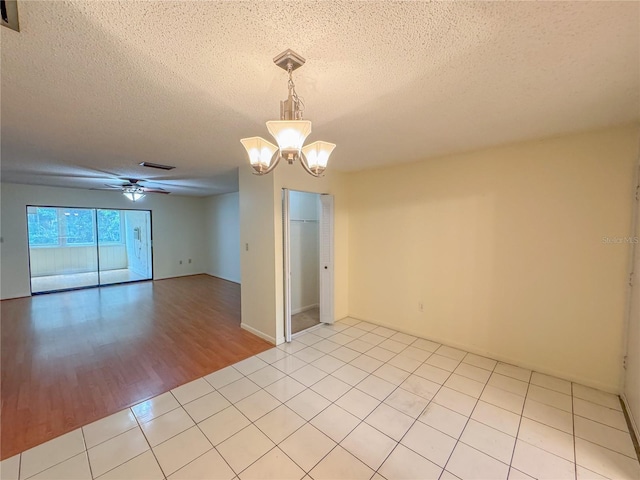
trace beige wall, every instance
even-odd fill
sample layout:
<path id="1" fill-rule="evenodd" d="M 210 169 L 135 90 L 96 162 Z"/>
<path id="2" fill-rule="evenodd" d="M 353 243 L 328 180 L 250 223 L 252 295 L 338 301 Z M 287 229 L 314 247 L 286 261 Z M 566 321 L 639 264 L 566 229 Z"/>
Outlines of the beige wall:
<path id="1" fill-rule="evenodd" d="M 207 235 L 207 251 L 208 255 L 207 272 L 211 275 L 237 283 L 241 282 L 240 265 L 240 231 L 239 196 L 238 192 L 208 197 L 205 202 L 205 224 Z"/>
<path id="2" fill-rule="evenodd" d="M 625 293 L 629 244 L 605 244 L 602 237 L 627 237 L 630 233 L 633 174 L 638 152 L 638 127 L 629 127 L 514 145 L 429 160 L 424 162 L 351 174 L 349 180 L 349 215 L 348 302 L 350 315 L 510 362 L 613 391 L 619 391 L 622 354 Z M 419 312 L 418 303 L 423 303 L 425 311 Z"/>

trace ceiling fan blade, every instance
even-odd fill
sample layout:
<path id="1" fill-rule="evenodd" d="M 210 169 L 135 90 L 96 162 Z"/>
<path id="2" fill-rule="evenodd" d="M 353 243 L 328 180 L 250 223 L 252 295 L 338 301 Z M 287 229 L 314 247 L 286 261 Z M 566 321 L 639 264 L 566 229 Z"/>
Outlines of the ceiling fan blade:
<path id="1" fill-rule="evenodd" d="M 162 189 L 157 189 L 147 188 L 143 187 L 143 191 L 146 193 L 156 193 L 165 194 L 169 194 L 171 193 L 167 191 Z"/>
<path id="2" fill-rule="evenodd" d="M 122 189 L 123 186 L 128 186 L 126 185 L 117 185 L 103 184 L 110 189 Z"/>

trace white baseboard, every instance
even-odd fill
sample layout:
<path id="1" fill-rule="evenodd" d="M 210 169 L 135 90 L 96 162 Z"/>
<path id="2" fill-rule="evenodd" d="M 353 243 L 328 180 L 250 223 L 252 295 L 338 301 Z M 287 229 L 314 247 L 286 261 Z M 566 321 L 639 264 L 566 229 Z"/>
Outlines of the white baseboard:
<path id="1" fill-rule="evenodd" d="M 291 314 L 293 315 L 299 313 L 319 307 L 319 304 L 317 303 L 315 304 L 309 305 L 301 307 L 296 309 L 292 309 Z"/>
<path id="2" fill-rule="evenodd" d="M 620 395 L 619 387 L 594 381 L 590 379 L 558 371 L 554 371 L 546 367 L 532 363 L 526 362 L 506 356 L 480 349 L 476 347 L 436 337 L 427 337 L 423 334 L 409 329 L 403 329 L 391 323 L 372 321 L 349 314 L 347 317 L 388 328 L 417 337 L 426 339 L 462 350 L 516 366 L 563 379 L 617 395 Z"/>
<path id="3" fill-rule="evenodd" d="M 640 426 L 631 409 L 627 400 L 626 396 L 623 391 L 621 395 L 621 397 L 626 407 L 627 412 L 632 425 L 632 427 L 635 433 L 636 439 L 640 440 Z"/>
<path id="4" fill-rule="evenodd" d="M 275 345 L 280 343 L 277 343 L 275 338 L 260 331 L 244 323 L 241 323 L 241 328 L 246 330 L 263 339 Z"/>

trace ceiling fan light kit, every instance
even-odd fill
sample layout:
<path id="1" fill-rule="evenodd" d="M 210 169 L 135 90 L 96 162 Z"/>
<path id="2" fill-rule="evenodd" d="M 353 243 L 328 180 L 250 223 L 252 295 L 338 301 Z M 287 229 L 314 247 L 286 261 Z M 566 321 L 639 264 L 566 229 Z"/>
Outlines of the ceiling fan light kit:
<path id="1" fill-rule="evenodd" d="M 127 186 L 123 187 L 123 195 L 128 199 L 135 203 L 135 202 L 144 198 L 145 194 L 143 188 L 139 186 Z"/>
<path id="2" fill-rule="evenodd" d="M 277 142 L 277 146 L 260 137 L 245 138 L 240 140 L 247 152 L 251 165 L 256 175 L 264 175 L 273 171 L 283 157 L 291 165 L 298 159 L 305 171 L 313 176 L 318 177 L 322 175 L 327 166 L 329 157 L 336 145 L 328 142 L 318 141 L 304 147 L 304 143 L 313 128 L 311 122 L 303 119 L 304 102 L 296 92 L 291 72 L 304 65 L 305 59 L 291 50 L 287 50 L 273 59 L 275 64 L 287 71 L 289 77 L 288 82 L 288 98 L 280 103 L 280 120 L 266 121 L 267 129 Z"/>

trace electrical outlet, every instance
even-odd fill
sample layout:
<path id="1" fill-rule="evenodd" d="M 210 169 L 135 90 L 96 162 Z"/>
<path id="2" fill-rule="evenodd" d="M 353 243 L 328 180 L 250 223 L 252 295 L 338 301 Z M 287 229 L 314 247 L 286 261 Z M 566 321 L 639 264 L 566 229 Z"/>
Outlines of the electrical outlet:
<path id="1" fill-rule="evenodd" d="M 245 245 L 245 250 L 248 251 L 249 251 L 249 245 L 247 242 Z"/>
<path id="2" fill-rule="evenodd" d="M 188 263 L 191 264 L 192 263 L 192 259 L 188 259 Z"/>
<path id="3" fill-rule="evenodd" d="M 179 264 L 182 265 L 183 263 L 183 261 L 181 260 L 179 260 Z"/>
<path id="4" fill-rule="evenodd" d="M 422 313 L 424 312 L 424 306 L 423 302 L 418 302 L 418 311 Z"/>

